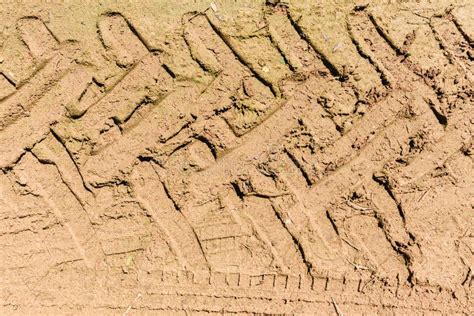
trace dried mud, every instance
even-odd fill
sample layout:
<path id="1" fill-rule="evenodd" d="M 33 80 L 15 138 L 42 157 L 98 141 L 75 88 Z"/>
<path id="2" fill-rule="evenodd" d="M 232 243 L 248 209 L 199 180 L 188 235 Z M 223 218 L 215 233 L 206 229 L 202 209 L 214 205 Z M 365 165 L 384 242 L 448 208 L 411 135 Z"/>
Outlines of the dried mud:
<path id="1" fill-rule="evenodd" d="M 213 1 L 1 1 L 0 12 L 0 314 L 311 314 L 473 314 L 474 225 L 473 208 L 473 141 L 474 5 L 469 1 L 373 1 Z"/>

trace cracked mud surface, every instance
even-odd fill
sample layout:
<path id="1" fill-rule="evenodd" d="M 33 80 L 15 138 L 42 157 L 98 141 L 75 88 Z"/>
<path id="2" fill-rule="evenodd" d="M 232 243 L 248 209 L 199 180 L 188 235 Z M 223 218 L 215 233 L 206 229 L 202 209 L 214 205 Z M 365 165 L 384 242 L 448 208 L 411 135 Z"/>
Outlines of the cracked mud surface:
<path id="1" fill-rule="evenodd" d="M 473 212 L 474 32 L 474 5 L 468 1 L 411 2 L 289 1 L 112 1 L 90 2 L 2 2 L 0 12 L 0 314 L 8 314 L 292 314 L 473 314 L 474 222 Z"/>

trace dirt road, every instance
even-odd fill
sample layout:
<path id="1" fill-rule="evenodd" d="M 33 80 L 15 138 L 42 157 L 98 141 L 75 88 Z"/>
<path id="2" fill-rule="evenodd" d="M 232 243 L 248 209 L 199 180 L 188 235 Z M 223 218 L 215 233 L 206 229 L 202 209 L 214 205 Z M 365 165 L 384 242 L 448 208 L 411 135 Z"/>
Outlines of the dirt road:
<path id="1" fill-rule="evenodd" d="M 2 1 L 0 7 L 0 314 L 331 314 L 335 315 L 382 314 L 473 314 L 474 222 L 473 124 L 474 120 L 474 5 L 468 1 L 366 1 L 53 1 Z"/>

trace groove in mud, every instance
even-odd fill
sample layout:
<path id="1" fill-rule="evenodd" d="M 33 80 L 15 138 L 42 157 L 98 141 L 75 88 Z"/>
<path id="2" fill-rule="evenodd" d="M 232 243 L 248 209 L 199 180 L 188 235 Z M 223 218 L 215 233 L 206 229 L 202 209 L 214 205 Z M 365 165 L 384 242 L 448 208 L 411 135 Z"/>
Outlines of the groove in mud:
<path id="1" fill-rule="evenodd" d="M 269 39 L 272 44 L 277 50 L 281 56 L 284 62 L 292 72 L 296 72 L 296 68 L 294 66 L 290 61 L 289 58 L 282 48 L 280 44 L 280 40 L 277 40 L 270 28 L 268 20 L 266 20 L 266 27 Z"/>
<path id="2" fill-rule="evenodd" d="M 255 77 L 261 82 L 270 89 L 275 97 L 279 97 L 280 93 L 279 89 L 271 82 L 270 82 L 261 75 L 260 72 L 256 71 L 249 61 L 243 56 L 231 41 L 228 35 L 223 33 L 217 25 L 213 22 L 212 22 L 210 16 L 206 15 L 207 20 L 209 24 L 214 31 L 222 40 L 228 47 L 233 53 L 239 61 L 241 63 L 248 68 Z"/>
<path id="3" fill-rule="evenodd" d="M 458 19 L 453 16 L 451 16 L 451 19 L 457 29 L 464 39 L 470 46 L 472 48 L 474 48 L 474 41 L 469 35 L 463 28 L 459 22 Z"/>
<path id="4" fill-rule="evenodd" d="M 111 12 L 105 12 L 104 16 L 112 17 L 115 16 L 121 17 L 126 23 L 133 35 L 136 36 L 143 45 L 149 52 L 153 52 L 156 51 L 160 52 L 160 50 L 155 49 L 151 47 L 151 46 L 148 42 L 127 18 L 122 14 L 118 12 L 109 11 Z"/>
<path id="5" fill-rule="evenodd" d="M 181 207 L 178 204 L 172 197 L 169 190 L 167 185 L 166 185 L 165 181 L 161 181 L 164 191 L 167 197 L 172 203 L 176 211 L 180 212 L 181 211 Z"/>
<path id="6" fill-rule="evenodd" d="M 384 188 L 384 189 L 390 197 L 395 203 L 399 212 L 399 214 L 404 224 L 405 226 L 406 224 L 406 218 L 405 213 L 400 203 L 394 194 L 390 183 L 388 179 L 384 176 L 380 176 L 374 175 L 372 179 Z"/>
<path id="7" fill-rule="evenodd" d="M 1 76 L 11 85 L 16 88 L 17 85 L 13 79 L 12 79 L 3 72 L 0 72 L 0 76 Z"/>
<path id="8" fill-rule="evenodd" d="M 311 39 L 303 30 L 300 26 L 297 21 L 294 20 L 294 19 L 289 12 L 288 12 L 287 16 L 291 24 L 294 28 L 300 37 L 302 39 L 308 43 L 308 44 L 315 52 L 319 57 L 322 62 L 330 72 L 333 76 L 338 78 L 342 81 L 344 81 L 342 74 L 340 72 L 335 65 L 332 64 L 328 58 L 315 44 Z"/>
<path id="9" fill-rule="evenodd" d="M 176 79 L 176 75 L 171 69 L 168 65 L 164 64 L 162 64 L 163 69 L 169 74 L 171 78 Z"/>
<path id="10" fill-rule="evenodd" d="M 289 158 L 301 173 L 301 174 L 305 180 L 306 183 L 308 187 L 311 187 L 314 183 L 314 182 L 309 175 L 305 169 L 292 153 L 289 150 L 285 149 L 285 152 Z"/>
<path id="11" fill-rule="evenodd" d="M 401 50 L 395 43 L 393 39 L 389 36 L 386 30 L 382 27 L 373 14 L 369 13 L 368 16 L 370 20 L 379 34 L 386 42 L 396 53 L 398 55 L 404 55 L 408 54 L 406 52 Z"/>
<path id="12" fill-rule="evenodd" d="M 80 169 L 72 155 L 72 154 L 69 150 L 60 136 L 55 132 L 53 128 L 51 128 L 50 131 L 53 137 L 60 143 L 72 162 L 76 169 L 81 179 L 84 188 L 91 193 L 94 194 L 94 193 L 91 187 L 85 181 Z"/>
<path id="13" fill-rule="evenodd" d="M 279 221 L 291 238 L 299 253 L 306 267 L 307 271 L 306 271 L 308 275 L 312 275 L 313 271 L 313 266 L 311 262 L 309 261 L 305 252 L 304 248 L 298 238 L 289 230 L 285 221 L 282 217 L 281 213 L 272 203 L 272 207 L 275 214 Z"/>
<path id="14" fill-rule="evenodd" d="M 215 145 L 207 138 L 201 135 L 200 135 L 195 138 L 205 144 L 208 148 L 212 155 L 215 160 L 217 159 L 217 151 Z"/>
<path id="15" fill-rule="evenodd" d="M 445 128 L 448 124 L 448 119 L 446 115 L 442 114 L 432 102 L 430 102 L 429 105 L 429 107 L 440 124 L 444 126 Z"/>
<path id="16" fill-rule="evenodd" d="M 348 18 L 346 25 L 349 35 L 353 44 L 356 48 L 356 50 L 360 56 L 368 61 L 374 68 L 379 75 L 381 81 L 384 86 L 391 86 L 391 83 L 389 79 L 389 76 L 379 63 L 369 54 L 365 52 L 361 45 L 360 41 L 357 39 L 353 31 L 353 29 Z"/>
<path id="17" fill-rule="evenodd" d="M 84 202 L 71 187 L 69 183 L 65 181 L 64 176 L 55 162 L 48 159 L 42 159 L 35 154 L 33 150 L 28 150 L 28 153 L 32 154 L 39 163 L 44 164 L 54 165 L 57 171 L 60 176 L 61 180 L 66 187 L 67 187 L 70 192 L 81 205 L 83 208 L 85 204 Z"/>
<path id="18" fill-rule="evenodd" d="M 446 56 L 450 63 L 454 64 L 455 63 L 455 59 L 452 53 L 446 46 L 441 36 L 434 25 L 433 20 L 430 20 L 429 26 L 432 32 L 433 36 L 437 42 L 439 46 L 440 49 L 445 52 Z"/>
<path id="19" fill-rule="evenodd" d="M 122 132 L 123 132 L 123 125 L 127 123 L 134 118 L 135 114 L 139 112 L 145 107 L 153 105 L 158 103 L 160 102 L 153 101 L 147 96 L 145 96 L 133 109 L 132 111 L 131 111 L 122 119 L 116 116 L 113 116 L 112 119 Z"/>

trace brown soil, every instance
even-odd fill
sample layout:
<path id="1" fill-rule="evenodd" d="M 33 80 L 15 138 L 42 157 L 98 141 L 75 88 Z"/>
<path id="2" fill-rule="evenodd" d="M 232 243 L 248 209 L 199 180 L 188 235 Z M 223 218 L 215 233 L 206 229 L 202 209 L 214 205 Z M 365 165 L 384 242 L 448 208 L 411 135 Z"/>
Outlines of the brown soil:
<path id="1" fill-rule="evenodd" d="M 53 1 L 1 1 L 0 13 L 0 315 L 9 314 L 301 314 L 473 314 L 474 232 L 473 133 L 474 113 L 474 6 L 471 1 L 379 1 L 375 2 L 329 1 Z"/>

